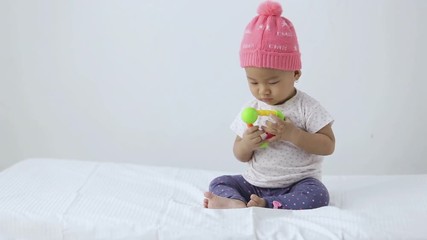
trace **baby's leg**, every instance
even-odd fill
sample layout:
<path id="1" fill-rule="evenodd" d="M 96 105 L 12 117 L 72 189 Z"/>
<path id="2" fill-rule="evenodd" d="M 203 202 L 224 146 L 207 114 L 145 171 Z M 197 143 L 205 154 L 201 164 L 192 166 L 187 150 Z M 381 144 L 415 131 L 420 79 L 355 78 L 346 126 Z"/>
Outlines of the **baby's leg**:
<path id="1" fill-rule="evenodd" d="M 304 209 L 311 209 L 326 206 L 329 204 L 329 195 L 328 191 L 324 185 L 318 180 L 314 178 L 307 178 L 298 182 L 291 186 L 289 192 L 280 195 L 264 197 L 267 203 L 267 207 L 272 208 L 276 207 L 277 208 L 297 210 Z"/>
<path id="2" fill-rule="evenodd" d="M 226 175 L 226 176 L 217 177 L 210 183 L 209 190 L 211 192 L 205 193 L 204 206 L 208 208 L 235 208 L 237 203 L 237 207 L 241 206 L 245 207 L 253 191 L 253 186 L 246 182 L 242 176 L 238 175 L 234 176 L 230 176 Z"/>

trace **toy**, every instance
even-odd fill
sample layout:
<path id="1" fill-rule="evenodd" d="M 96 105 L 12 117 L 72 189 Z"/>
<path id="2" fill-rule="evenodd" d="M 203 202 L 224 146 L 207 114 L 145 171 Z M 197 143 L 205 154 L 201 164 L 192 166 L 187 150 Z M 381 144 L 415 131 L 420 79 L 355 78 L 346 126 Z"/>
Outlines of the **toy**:
<path id="1" fill-rule="evenodd" d="M 241 116 L 242 120 L 246 123 L 248 127 L 252 127 L 255 122 L 258 118 L 260 116 L 264 116 L 275 115 L 280 118 L 280 119 L 285 120 L 285 116 L 284 115 L 281 111 L 277 110 L 258 110 L 249 106 L 242 111 Z M 274 136 L 273 134 L 267 133 L 266 139 L 268 139 Z M 266 143 L 261 144 L 261 148 L 266 148 L 268 145 L 267 141 Z"/>

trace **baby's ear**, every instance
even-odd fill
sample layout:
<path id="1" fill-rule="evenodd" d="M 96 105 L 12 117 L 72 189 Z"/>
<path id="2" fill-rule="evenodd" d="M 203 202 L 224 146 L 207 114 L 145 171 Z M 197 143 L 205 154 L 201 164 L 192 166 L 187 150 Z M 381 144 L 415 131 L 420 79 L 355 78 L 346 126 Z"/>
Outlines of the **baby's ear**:
<path id="1" fill-rule="evenodd" d="M 299 78 L 300 78 L 302 74 L 301 70 L 295 70 L 294 72 L 294 76 L 295 80 L 299 80 Z"/>

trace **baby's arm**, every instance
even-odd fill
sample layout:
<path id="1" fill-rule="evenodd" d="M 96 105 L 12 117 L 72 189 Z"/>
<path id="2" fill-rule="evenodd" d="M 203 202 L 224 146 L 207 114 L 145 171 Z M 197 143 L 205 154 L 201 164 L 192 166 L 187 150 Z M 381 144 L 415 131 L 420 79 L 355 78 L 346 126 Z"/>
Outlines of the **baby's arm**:
<path id="1" fill-rule="evenodd" d="M 334 134 L 331 127 L 331 124 L 328 124 L 317 132 L 315 133 L 309 133 L 303 130 L 298 128 L 298 135 L 297 133 L 293 142 L 294 144 L 307 152 L 318 155 L 329 155 L 333 153 L 335 148 L 335 139 Z"/>
<path id="2" fill-rule="evenodd" d="M 315 133 L 310 133 L 303 130 L 297 127 L 288 119 L 282 120 L 272 115 L 272 117 L 275 123 L 271 122 L 267 122 L 267 126 L 262 128 L 267 132 L 277 135 L 269 140 L 270 142 L 280 140 L 292 142 L 295 145 L 307 152 L 312 154 L 321 155 L 329 155 L 333 153 L 335 148 L 335 139 L 333 131 L 330 123 Z"/>
<path id="3" fill-rule="evenodd" d="M 262 144 L 265 142 L 262 138 L 261 136 L 264 132 L 260 130 L 259 130 L 257 126 L 253 126 L 253 127 L 248 128 L 245 132 L 242 137 L 237 136 L 234 143 L 233 151 L 235 156 L 238 160 L 243 162 L 247 162 L 251 160 L 254 152 Z"/>

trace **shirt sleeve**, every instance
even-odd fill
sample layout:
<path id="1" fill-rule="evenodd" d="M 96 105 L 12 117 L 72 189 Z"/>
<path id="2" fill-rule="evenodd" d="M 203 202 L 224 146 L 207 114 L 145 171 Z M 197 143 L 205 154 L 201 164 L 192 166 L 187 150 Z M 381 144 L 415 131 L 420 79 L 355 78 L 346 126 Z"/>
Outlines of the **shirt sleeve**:
<path id="1" fill-rule="evenodd" d="M 329 124 L 333 124 L 334 120 L 332 116 L 330 114 L 324 107 L 319 104 L 316 104 L 308 113 L 306 119 L 306 130 L 311 133 L 315 133 L 322 129 L 324 127 Z"/>
<path id="2" fill-rule="evenodd" d="M 243 121 L 241 118 L 241 110 L 232 123 L 230 127 L 233 132 L 237 135 L 242 138 L 245 131 L 247 127 L 247 126 Z"/>

